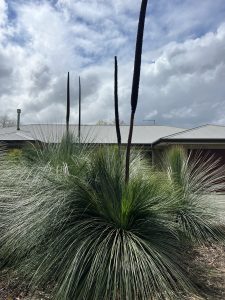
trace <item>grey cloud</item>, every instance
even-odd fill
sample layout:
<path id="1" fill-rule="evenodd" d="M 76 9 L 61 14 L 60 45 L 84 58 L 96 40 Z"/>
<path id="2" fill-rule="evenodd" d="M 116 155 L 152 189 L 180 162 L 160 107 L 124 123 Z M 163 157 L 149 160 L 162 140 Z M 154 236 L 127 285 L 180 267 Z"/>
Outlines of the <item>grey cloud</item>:
<path id="1" fill-rule="evenodd" d="M 0 76 L 1 80 L 4 78 L 8 78 L 11 74 L 13 72 L 13 68 L 9 61 L 8 60 L 8 59 L 4 54 L 0 52 Z"/>
<path id="2" fill-rule="evenodd" d="M 31 75 L 32 86 L 30 89 L 30 95 L 33 96 L 38 95 L 40 92 L 48 87 L 49 87 L 52 75 L 48 66 L 40 64 L 33 70 L 31 72 L 30 77 Z"/>

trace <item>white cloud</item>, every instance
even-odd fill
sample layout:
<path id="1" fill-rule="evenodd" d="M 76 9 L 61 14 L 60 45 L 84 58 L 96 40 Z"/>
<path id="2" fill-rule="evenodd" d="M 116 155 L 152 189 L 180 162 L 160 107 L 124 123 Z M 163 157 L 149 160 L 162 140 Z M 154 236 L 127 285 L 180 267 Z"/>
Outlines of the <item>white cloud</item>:
<path id="1" fill-rule="evenodd" d="M 0 26 L 1 26 L 5 25 L 7 18 L 7 5 L 5 1 L 3 0 L 1 0 L 0 3 Z"/>
<path id="2" fill-rule="evenodd" d="M 199 123 L 220 121 L 220 117 L 221 107 L 212 108 L 212 103 L 221 103 L 222 106 L 225 99 L 225 87 L 223 83 L 223 79 L 225 75 L 225 59 L 224 55 L 225 47 L 225 26 L 223 23 L 215 33 L 209 33 L 200 38 L 187 40 L 183 43 L 173 43 L 168 45 L 161 49 L 162 53 L 156 60 L 154 64 L 143 65 L 143 88 L 142 93 L 143 105 L 139 107 L 139 115 L 147 111 L 148 107 L 152 107 L 152 111 L 156 110 L 160 112 L 159 122 L 177 124 L 180 126 L 191 126 Z M 145 97 L 150 99 L 151 104 L 146 104 Z"/>

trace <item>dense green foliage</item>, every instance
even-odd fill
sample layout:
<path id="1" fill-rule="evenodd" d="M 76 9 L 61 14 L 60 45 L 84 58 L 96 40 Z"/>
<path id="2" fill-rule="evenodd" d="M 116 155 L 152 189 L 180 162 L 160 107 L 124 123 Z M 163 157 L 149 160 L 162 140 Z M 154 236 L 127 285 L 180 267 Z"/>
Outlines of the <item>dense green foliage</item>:
<path id="1" fill-rule="evenodd" d="M 216 212 L 207 200 L 208 194 L 222 188 L 224 173 L 221 168 L 215 168 L 217 163 L 210 158 L 198 156 L 191 160 L 181 148 L 171 149 L 163 159 L 162 169 L 157 170 L 152 168 L 140 153 L 135 152 L 131 157 L 130 179 L 127 185 L 124 180 L 125 158 L 118 153 L 118 149 L 106 147 L 96 148 L 74 143 L 72 135 L 69 139 L 63 139 L 61 144 L 48 146 L 36 149 L 31 156 L 25 156 L 19 164 L 5 159 L 5 155 L 1 154 L 0 190 L 1 234 L 0 243 L 1 267 L 7 266 L 19 271 L 30 283 L 31 288 L 44 287 L 50 282 L 54 286 L 52 298 L 63 300 L 82 299 L 132 300 L 141 299 L 181 299 L 183 292 L 196 292 L 195 287 L 187 275 L 184 256 L 185 247 L 196 242 L 200 244 L 223 238 L 223 232 L 216 227 Z"/>

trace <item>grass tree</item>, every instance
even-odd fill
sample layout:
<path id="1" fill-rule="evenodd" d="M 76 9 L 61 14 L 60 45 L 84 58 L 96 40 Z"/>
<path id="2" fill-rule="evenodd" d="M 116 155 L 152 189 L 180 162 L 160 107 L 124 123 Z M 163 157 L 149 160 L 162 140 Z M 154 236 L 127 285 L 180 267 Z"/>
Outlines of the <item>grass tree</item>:
<path id="1" fill-rule="evenodd" d="M 56 143 L 46 142 L 42 143 L 37 141 L 34 145 L 32 144 L 27 145 L 27 147 L 23 149 L 22 156 L 26 162 L 31 166 L 38 164 L 43 166 L 47 164 L 51 166 L 52 168 L 56 169 L 61 167 L 64 165 L 70 166 L 72 161 L 79 159 L 80 155 L 88 155 L 88 153 L 91 148 L 88 144 L 80 144 L 77 136 L 74 135 L 72 131 L 63 135 L 60 141 Z M 57 136 L 53 137 L 57 140 Z"/>
<path id="2" fill-rule="evenodd" d="M 185 244 L 190 242 L 202 245 L 206 242 L 218 240 L 224 233 L 216 227 L 217 215 L 206 200 L 207 194 L 222 187 L 221 179 L 224 179 L 224 171 L 219 168 L 215 169 L 211 161 L 198 158 L 189 165 L 186 158 L 179 149 L 168 153 L 166 162 L 162 170 L 153 171 L 141 154 L 131 154 L 129 183 L 125 183 L 124 177 L 125 155 L 120 158 L 117 149 L 104 148 L 94 149 L 88 154 L 82 154 L 64 164 L 58 164 L 59 168 L 52 168 L 51 164 L 44 165 L 39 162 L 31 168 L 24 163 L 18 169 L 7 161 L 7 168 L 2 168 L 0 179 L 4 184 L 0 188 L 0 208 L 3 233 L 0 238 L 0 247 L 1 263 L 20 271 L 30 282 L 31 287 L 44 287 L 51 281 L 54 287 L 52 294 L 55 300 L 90 299 L 94 300 L 105 299 L 113 300 L 134 299 L 182 299 L 183 293 L 196 292 L 194 284 L 188 276 L 184 259 Z M 3 160 L 0 166 L 4 166 Z"/>
<path id="3" fill-rule="evenodd" d="M 224 185 L 225 175 L 224 166 L 221 166 L 220 159 L 215 159 L 215 157 L 210 154 L 204 154 L 200 151 L 194 154 L 191 151 L 188 155 L 183 147 L 173 147 L 164 155 L 162 164 L 171 185 L 176 203 L 173 209 L 173 213 L 184 237 L 190 242 L 190 240 L 201 244 L 202 241 L 214 241 L 223 236 L 224 236 L 224 228 L 220 226 L 223 222 L 215 217 L 218 212 L 217 202 L 214 197 L 218 191 L 224 190 Z"/>
<path id="4" fill-rule="evenodd" d="M 140 13 L 139 20 L 137 35 L 136 44 L 135 58 L 133 75 L 133 79 L 131 97 L 131 110 L 130 123 L 130 127 L 127 146 L 126 157 L 125 182 L 129 182 L 129 168 L 131 145 L 133 132 L 134 120 L 137 105 L 138 99 L 139 87 L 140 77 L 141 63 L 142 51 L 143 39 L 145 20 L 146 12 L 148 1 L 149 0 L 142 0 Z"/>

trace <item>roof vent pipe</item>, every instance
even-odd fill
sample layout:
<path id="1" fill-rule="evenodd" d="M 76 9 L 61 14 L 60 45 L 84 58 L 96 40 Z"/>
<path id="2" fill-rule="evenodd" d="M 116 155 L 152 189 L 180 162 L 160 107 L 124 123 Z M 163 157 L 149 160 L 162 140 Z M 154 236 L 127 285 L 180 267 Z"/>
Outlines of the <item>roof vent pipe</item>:
<path id="1" fill-rule="evenodd" d="M 17 109 L 17 130 L 20 130 L 20 119 L 21 109 Z"/>

